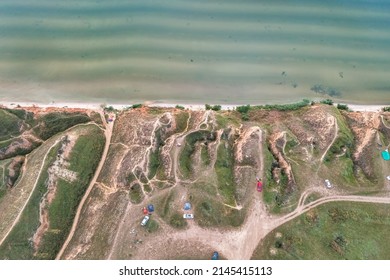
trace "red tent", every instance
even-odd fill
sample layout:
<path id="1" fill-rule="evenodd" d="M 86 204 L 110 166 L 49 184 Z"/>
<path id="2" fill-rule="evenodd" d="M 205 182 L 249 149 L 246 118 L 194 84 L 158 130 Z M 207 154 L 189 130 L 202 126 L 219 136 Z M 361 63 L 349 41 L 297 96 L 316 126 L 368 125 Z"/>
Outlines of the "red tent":
<path id="1" fill-rule="evenodd" d="M 257 184 L 257 191 L 261 192 L 263 188 L 263 185 L 261 181 L 258 181 Z"/>
<path id="2" fill-rule="evenodd" d="M 143 212 L 145 215 L 148 214 L 148 211 L 146 207 L 144 207 L 143 210 Z"/>

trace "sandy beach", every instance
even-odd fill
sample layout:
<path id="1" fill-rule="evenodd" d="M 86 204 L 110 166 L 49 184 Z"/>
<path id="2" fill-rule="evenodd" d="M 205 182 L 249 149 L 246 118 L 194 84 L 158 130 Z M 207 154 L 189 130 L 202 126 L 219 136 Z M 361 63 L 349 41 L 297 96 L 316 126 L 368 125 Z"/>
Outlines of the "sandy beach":
<path id="1" fill-rule="evenodd" d="M 29 102 L 0 102 L 0 106 L 3 106 L 7 108 L 15 108 L 19 107 L 26 108 L 30 107 L 49 108 L 53 107 L 58 108 L 71 108 L 75 109 L 77 108 L 91 110 L 100 110 L 104 107 L 112 106 L 114 108 L 118 110 L 123 110 L 129 108 L 134 104 L 106 104 L 92 103 L 58 102 L 45 103 Z M 186 109 L 193 110 L 205 110 L 205 104 L 183 104 L 163 103 L 151 101 L 143 102 L 143 106 L 153 107 L 168 108 L 174 108 L 178 105 L 182 106 Z M 382 108 L 390 106 L 390 105 L 367 105 L 347 104 L 350 110 L 357 112 L 380 112 Z M 231 104 L 229 105 L 221 105 L 221 110 L 234 110 L 240 104 Z M 259 105 L 266 105 L 264 104 L 250 104 L 254 106 Z"/>

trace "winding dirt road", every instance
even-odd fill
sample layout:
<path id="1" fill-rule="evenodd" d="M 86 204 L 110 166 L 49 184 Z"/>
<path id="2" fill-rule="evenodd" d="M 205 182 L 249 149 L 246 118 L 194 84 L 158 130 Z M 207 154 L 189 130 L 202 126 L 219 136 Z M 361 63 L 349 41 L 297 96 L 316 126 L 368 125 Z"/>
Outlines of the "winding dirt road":
<path id="1" fill-rule="evenodd" d="M 103 112 L 100 112 L 101 118 L 105 125 L 105 136 L 106 140 L 102 156 L 94 175 L 78 207 L 72 226 L 71 230 L 69 234 L 60 251 L 57 255 L 56 260 L 60 259 L 74 234 L 78 223 L 80 218 L 80 214 L 85 202 L 89 195 L 92 189 L 96 182 L 102 168 L 106 159 L 111 141 L 113 127 L 115 119 L 112 122 L 106 123 Z"/>
<path id="2" fill-rule="evenodd" d="M 228 231 L 223 231 L 212 229 L 207 229 L 201 228 L 195 224 L 192 224 L 190 230 L 175 232 L 170 235 L 172 242 L 182 240 L 189 240 L 199 242 L 212 247 L 228 259 L 242 260 L 246 260 L 250 259 L 258 244 L 273 230 L 312 209 L 326 203 L 337 201 L 343 201 L 390 204 L 390 197 L 375 197 L 353 196 L 327 196 L 305 205 L 303 204 L 299 205 L 294 211 L 284 216 L 280 217 L 273 216 L 268 214 L 263 203 L 255 198 L 252 210 L 245 222 L 239 229 Z M 153 248 L 153 243 L 148 245 Z M 162 241 L 160 241 L 156 241 L 156 244 Z"/>
<path id="3" fill-rule="evenodd" d="M 336 140 L 338 136 L 338 130 L 339 130 L 337 121 L 335 117 L 332 117 L 332 121 L 334 124 L 335 130 L 335 134 L 331 142 L 328 146 L 324 153 L 323 154 L 320 159 L 320 163 L 322 163 L 325 157 L 329 150 L 332 146 Z"/>

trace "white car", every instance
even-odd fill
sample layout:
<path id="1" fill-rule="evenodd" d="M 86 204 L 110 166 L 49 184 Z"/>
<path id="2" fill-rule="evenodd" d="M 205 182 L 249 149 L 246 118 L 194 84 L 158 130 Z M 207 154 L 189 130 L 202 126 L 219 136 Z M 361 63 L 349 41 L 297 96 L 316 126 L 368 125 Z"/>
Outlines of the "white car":
<path id="1" fill-rule="evenodd" d="M 147 214 L 143 219 L 141 223 L 141 226 L 145 226 L 149 220 L 150 218 Z"/>
<path id="2" fill-rule="evenodd" d="M 332 186 L 329 180 L 327 178 L 325 181 L 325 186 L 328 188 L 332 188 Z"/>
<path id="3" fill-rule="evenodd" d="M 194 215 L 192 214 L 184 214 L 183 217 L 185 219 L 193 219 L 194 217 Z"/>
<path id="4" fill-rule="evenodd" d="M 390 181 L 390 175 L 385 178 Z"/>

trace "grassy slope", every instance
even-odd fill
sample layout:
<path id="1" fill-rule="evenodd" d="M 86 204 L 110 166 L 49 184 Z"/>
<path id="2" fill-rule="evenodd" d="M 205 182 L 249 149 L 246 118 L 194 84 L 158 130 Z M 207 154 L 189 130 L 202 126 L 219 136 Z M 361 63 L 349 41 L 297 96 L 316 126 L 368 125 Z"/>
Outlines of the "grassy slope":
<path id="1" fill-rule="evenodd" d="M 215 170 L 218 180 L 218 189 L 220 193 L 223 197 L 225 203 L 235 207 L 235 200 L 236 202 L 235 194 L 236 188 L 234 180 L 233 168 L 234 164 L 234 160 L 233 147 L 229 142 L 222 139 L 217 151 L 217 159 L 215 165 Z"/>
<path id="2" fill-rule="evenodd" d="M 18 222 L 13 229 L 4 242 L 0 247 L 0 259 L 33 259 L 34 251 L 29 239 L 33 237 L 34 233 L 39 226 L 39 204 L 47 189 L 46 186 L 46 181 L 48 177 L 48 172 L 42 172 L 37 183 L 37 185 L 25 209 Z M 46 170 L 55 160 L 57 152 L 61 145 L 60 143 L 51 149 L 47 157 L 43 170 Z"/>
<path id="3" fill-rule="evenodd" d="M 276 229 L 268 235 L 258 247 L 253 256 L 254 259 L 390 259 L 390 245 L 387 241 L 390 228 L 390 205 L 377 205 L 365 203 L 337 202 L 323 205 L 308 212 Z M 276 254 L 272 255 L 270 251 L 276 248 Z M 276 237 L 276 233 L 281 234 L 281 237 Z"/>
<path id="4" fill-rule="evenodd" d="M 69 170 L 75 171 L 79 174 L 77 180 L 71 183 L 63 180 L 58 181 L 56 196 L 49 208 L 49 212 L 50 226 L 48 232 L 43 239 L 42 245 L 39 250 L 44 258 L 53 259 L 60 249 L 70 230 L 78 205 L 88 186 L 99 163 L 104 146 L 104 136 L 101 130 L 94 126 L 87 135 L 81 135 L 78 139 L 71 153 L 69 162 L 70 162 Z"/>
<path id="5" fill-rule="evenodd" d="M 338 110 L 334 108 L 333 111 L 334 111 L 333 116 L 334 115 L 337 121 L 339 129 L 338 135 L 335 141 L 329 150 L 327 154 L 324 159 L 325 165 L 328 167 L 338 171 L 337 173 L 341 179 L 340 182 L 350 185 L 356 185 L 357 182 L 354 173 L 354 164 L 351 158 L 353 152 L 354 146 L 354 138 L 353 134 L 351 130 L 348 126 L 347 122 L 344 116 Z M 346 149 L 345 155 L 338 157 L 336 156 L 343 153 L 343 149 Z"/>
<path id="6" fill-rule="evenodd" d="M 184 132 L 187 126 L 187 122 L 190 115 L 189 116 L 189 112 L 185 111 L 182 111 L 175 115 L 176 129 L 175 133 L 180 133 Z"/>
<path id="7" fill-rule="evenodd" d="M 22 122 L 18 117 L 2 109 L 0 109 L 0 141 L 3 141 L 8 139 L 19 135 L 20 133 L 19 128 Z"/>
<path id="8" fill-rule="evenodd" d="M 30 240 L 39 225 L 39 204 L 46 190 L 46 181 L 48 177 L 47 172 L 41 173 L 37 186 L 29 202 L 18 223 L 0 248 L 0 259 L 31 259 L 35 258 L 42 259 L 53 259 L 60 248 L 69 231 L 79 202 L 98 164 L 104 145 L 104 137 L 100 129 L 94 127 L 89 130 L 88 135 L 83 135 L 79 137 L 71 153 L 70 164 L 69 169 L 78 172 L 78 180 L 72 183 L 59 180 L 58 183 L 56 196 L 49 208 L 50 228 L 44 236 L 42 244 L 36 256 L 32 255 L 35 253 L 29 240 Z M 56 147 L 51 150 L 46 162 L 43 170 L 46 170 L 55 159 L 60 143 Z"/>
<path id="9" fill-rule="evenodd" d="M 91 120 L 87 115 L 80 113 L 64 113 L 52 112 L 54 113 L 49 113 L 42 116 L 39 120 L 39 124 L 34 130 L 38 137 L 45 140 L 56 134 L 69 128 L 77 124 L 83 123 L 87 122 Z"/>
<path id="10" fill-rule="evenodd" d="M 206 140 L 214 137 L 215 135 L 212 133 L 208 131 L 204 130 L 199 130 L 201 131 L 196 131 L 191 133 L 187 135 L 185 139 L 185 143 L 184 147 L 179 156 L 179 167 L 180 171 L 183 176 L 183 177 L 187 178 L 191 177 L 193 172 L 192 161 L 192 156 L 195 151 L 195 146 L 196 142 L 201 141 L 206 141 Z"/>

